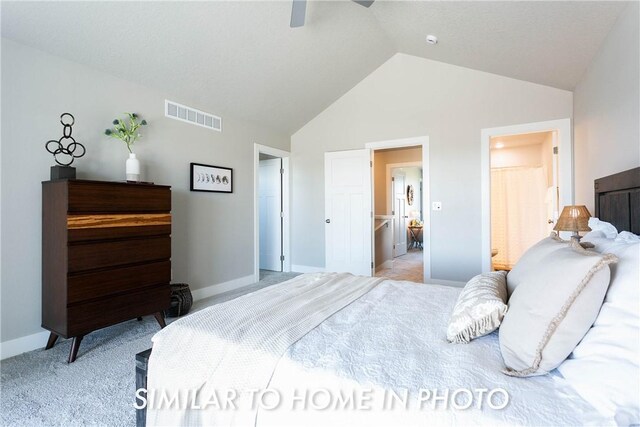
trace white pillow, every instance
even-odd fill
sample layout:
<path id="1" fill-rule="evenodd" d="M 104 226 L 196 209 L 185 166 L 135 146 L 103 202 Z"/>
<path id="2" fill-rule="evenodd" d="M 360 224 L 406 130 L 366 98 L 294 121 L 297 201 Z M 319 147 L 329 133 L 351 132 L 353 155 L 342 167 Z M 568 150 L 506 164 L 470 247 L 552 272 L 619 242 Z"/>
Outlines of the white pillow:
<path id="1" fill-rule="evenodd" d="M 611 266 L 611 282 L 602 307 L 594 324 L 567 360 L 558 367 L 559 371 L 576 391 L 602 414 L 615 419 L 619 425 L 640 424 L 640 243 L 634 244 L 616 245 L 609 250 L 619 257 L 618 263 Z"/>
<path id="2" fill-rule="evenodd" d="M 618 235 L 615 240 L 617 242 L 631 243 L 635 243 L 640 242 L 640 236 L 637 235 L 627 231 L 621 231 Z"/>
<path id="3" fill-rule="evenodd" d="M 540 241 L 528 249 L 519 259 L 507 276 L 507 289 L 509 297 L 520 284 L 524 280 L 533 272 L 535 273 L 540 267 L 540 260 L 550 253 L 562 248 L 568 247 L 571 242 L 560 239 L 553 231 L 550 236 Z"/>
<path id="4" fill-rule="evenodd" d="M 506 299 L 507 301 L 506 274 L 505 270 L 476 275 L 465 286 L 459 296 L 450 319 L 447 331 L 447 338 L 449 342 L 458 343 L 467 343 L 476 338 L 489 334 L 498 328 L 507 310 Z"/>
<path id="5" fill-rule="evenodd" d="M 586 233 L 582 238 L 582 240 L 588 240 L 602 238 L 606 239 L 606 236 L 604 232 L 600 230 L 594 230 L 596 231 L 591 231 Z"/>
<path id="6" fill-rule="evenodd" d="M 600 221 L 598 218 L 592 217 L 588 221 L 588 226 L 594 231 L 602 231 L 605 235 L 606 238 L 616 238 L 618 234 L 617 228 L 610 223 L 604 221 Z"/>
<path id="7" fill-rule="evenodd" d="M 506 367 L 504 374 L 522 377 L 545 374 L 559 366 L 571 353 L 593 324 L 597 316 L 609 284 L 610 275 L 609 264 L 616 262 L 616 256 L 608 254 L 602 255 L 595 252 L 586 250 L 576 243 L 549 253 L 539 261 L 537 269 L 528 271 L 520 284 L 509 299 L 509 308 L 500 327 L 499 338 L 501 351 Z"/>
<path id="8" fill-rule="evenodd" d="M 584 243 L 590 243 L 594 245 L 594 250 L 600 253 L 608 252 L 608 248 L 616 244 L 616 238 L 607 238 L 604 232 L 597 230 L 599 231 L 592 231 L 586 234 L 582 237 L 581 242 Z"/>

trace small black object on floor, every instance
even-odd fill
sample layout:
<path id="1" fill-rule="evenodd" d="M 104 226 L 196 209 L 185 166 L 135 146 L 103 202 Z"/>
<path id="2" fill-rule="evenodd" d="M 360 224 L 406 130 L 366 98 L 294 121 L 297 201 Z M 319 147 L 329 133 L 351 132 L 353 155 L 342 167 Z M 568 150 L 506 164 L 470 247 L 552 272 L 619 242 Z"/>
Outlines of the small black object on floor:
<path id="1" fill-rule="evenodd" d="M 187 314 L 192 306 L 193 300 L 191 292 L 188 284 L 179 283 L 177 284 L 171 284 L 171 304 L 169 309 L 165 310 L 165 317 L 178 317 Z"/>

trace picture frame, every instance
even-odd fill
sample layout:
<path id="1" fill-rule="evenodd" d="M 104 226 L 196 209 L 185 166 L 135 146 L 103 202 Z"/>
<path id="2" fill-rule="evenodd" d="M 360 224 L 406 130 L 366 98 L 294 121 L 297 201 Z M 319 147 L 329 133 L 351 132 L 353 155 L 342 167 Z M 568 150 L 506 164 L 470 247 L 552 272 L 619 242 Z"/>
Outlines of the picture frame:
<path id="1" fill-rule="evenodd" d="M 233 169 L 229 168 L 192 162 L 190 165 L 190 191 L 222 193 L 233 193 Z"/>

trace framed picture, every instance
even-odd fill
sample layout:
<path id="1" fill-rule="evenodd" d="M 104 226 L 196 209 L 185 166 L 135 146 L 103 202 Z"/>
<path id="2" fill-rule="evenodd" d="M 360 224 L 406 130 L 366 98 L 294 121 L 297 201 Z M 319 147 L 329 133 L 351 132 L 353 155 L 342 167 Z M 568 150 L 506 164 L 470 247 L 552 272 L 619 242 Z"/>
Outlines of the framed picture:
<path id="1" fill-rule="evenodd" d="M 190 191 L 197 191 L 210 192 L 233 193 L 233 173 L 231 168 L 227 168 L 196 163 L 190 163 Z"/>

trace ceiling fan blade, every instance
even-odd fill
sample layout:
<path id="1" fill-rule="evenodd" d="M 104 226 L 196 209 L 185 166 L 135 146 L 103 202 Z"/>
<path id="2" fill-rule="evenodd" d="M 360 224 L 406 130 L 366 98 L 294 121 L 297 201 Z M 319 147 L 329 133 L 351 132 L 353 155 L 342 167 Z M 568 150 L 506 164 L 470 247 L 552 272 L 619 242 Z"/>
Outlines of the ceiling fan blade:
<path id="1" fill-rule="evenodd" d="M 292 9 L 290 25 L 291 28 L 301 27 L 304 26 L 305 21 L 306 5 L 306 0 L 292 0 Z"/>
<path id="2" fill-rule="evenodd" d="M 367 8 L 368 8 L 373 4 L 375 0 L 351 0 L 358 4 Z"/>

